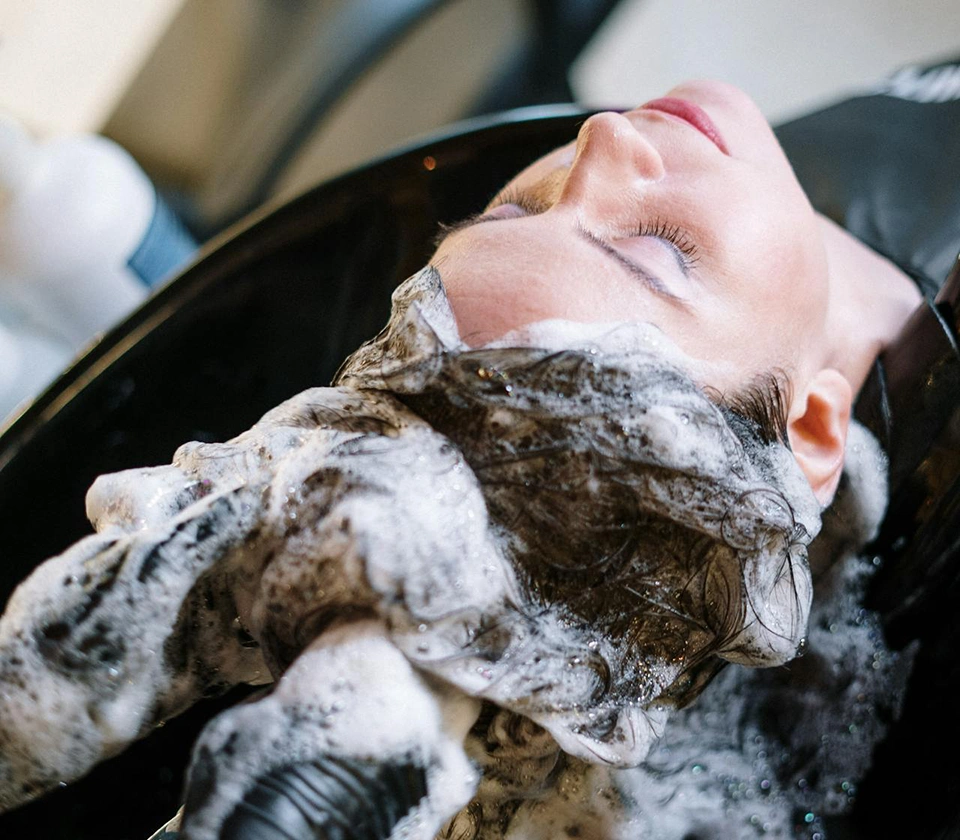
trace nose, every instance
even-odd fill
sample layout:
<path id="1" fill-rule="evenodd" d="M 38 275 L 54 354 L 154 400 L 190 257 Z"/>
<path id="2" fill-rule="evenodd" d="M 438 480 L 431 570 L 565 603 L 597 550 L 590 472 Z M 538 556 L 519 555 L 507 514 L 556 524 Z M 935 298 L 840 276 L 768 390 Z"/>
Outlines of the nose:
<path id="1" fill-rule="evenodd" d="M 620 113 L 606 112 L 591 116 L 583 124 L 578 134 L 575 156 L 569 171 L 560 200 L 576 201 L 614 193 L 622 193 L 626 187 L 637 181 L 659 181 L 665 174 L 664 163 L 657 149 L 641 135 L 626 117 Z"/>

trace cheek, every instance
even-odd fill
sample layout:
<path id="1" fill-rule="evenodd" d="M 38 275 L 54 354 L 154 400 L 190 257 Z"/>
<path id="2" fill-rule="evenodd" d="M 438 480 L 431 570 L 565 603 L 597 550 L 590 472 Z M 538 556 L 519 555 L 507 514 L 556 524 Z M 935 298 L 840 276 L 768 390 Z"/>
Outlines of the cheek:
<path id="1" fill-rule="evenodd" d="M 701 312 L 704 343 L 700 348 L 707 358 L 726 359 L 742 371 L 766 369 L 771 366 L 793 366 L 801 348 L 821 328 L 826 311 L 826 258 L 815 215 L 799 189 L 781 179 L 752 177 L 727 182 L 724 189 L 703 190 L 685 206 L 688 216 L 698 220 L 695 231 L 701 251 L 698 300 Z"/>
<path id="2" fill-rule="evenodd" d="M 780 305 L 793 307 L 798 318 L 802 320 L 817 315 L 826 304 L 828 271 L 825 247 L 815 214 L 798 186 L 791 202 L 783 201 L 778 208 L 782 222 L 773 234 L 777 247 L 768 248 L 769 261 L 772 271 L 771 285 Z"/>
<path id="3" fill-rule="evenodd" d="M 777 172 L 752 179 L 743 178 L 728 186 L 726 193 L 712 196 L 712 228 L 703 234 L 708 257 L 703 262 L 717 268 L 723 290 L 731 292 L 738 304 L 753 310 L 771 308 L 779 312 L 805 303 L 812 298 L 819 300 L 825 291 L 826 272 L 826 255 L 816 217 L 804 194 L 794 180 Z"/>

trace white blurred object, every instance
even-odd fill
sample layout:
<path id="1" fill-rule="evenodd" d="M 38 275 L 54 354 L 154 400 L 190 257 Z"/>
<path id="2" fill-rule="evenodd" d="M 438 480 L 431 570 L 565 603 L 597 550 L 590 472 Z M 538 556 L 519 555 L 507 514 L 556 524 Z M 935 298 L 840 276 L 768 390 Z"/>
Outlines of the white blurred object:
<path id="1" fill-rule="evenodd" d="M 0 324 L 0 395 L 4 395 L 11 390 L 18 377 L 19 370 L 22 362 L 22 352 L 15 336 L 4 325 Z M 0 414 L 5 414 L 4 405 L 0 402 Z M 0 396 L 0 400 L 4 400 L 4 396 Z"/>
<path id="2" fill-rule="evenodd" d="M 71 135 L 38 143 L 14 120 L 0 116 L 0 312 L 12 305 L 77 350 L 139 305 L 153 286 L 188 259 L 196 246 L 168 208 L 160 200 L 152 184 L 130 155 L 113 142 L 96 135 Z"/>
<path id="3" fill-rule="evenodd" d="M 151 288 L 170 275 L 193 255 L 195 243 L 157 194 L 154 186 L 130 155 L 113 142 L 96 135 L 79 134 L 38 142 L 16 121 L 0 113 L 0 320 L 3 330 L 0 341 L 0 417 L 47 385 L 78 351 L 133 310 L 149 295 Z"/>
<path id="4" fill-rule="evenodd" d="M 16 408 L 31 399 L 62 371 L 74 355 L 69 345 L 47 334 L 23 320 L 11 320 L 8 313 L 8 319 L 0 323 L 0 423 L 7 417 L 11 416 Z"/>

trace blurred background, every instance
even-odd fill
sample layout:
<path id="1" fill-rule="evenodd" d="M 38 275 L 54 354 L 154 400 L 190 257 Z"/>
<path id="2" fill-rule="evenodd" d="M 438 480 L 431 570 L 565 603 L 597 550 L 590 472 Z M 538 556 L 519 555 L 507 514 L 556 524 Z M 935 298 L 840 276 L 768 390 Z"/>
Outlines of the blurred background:
<path id="1" fill-rule="evenodd" d="M 960 4 L 952 0 L 808 0 L 803 4 L 785 0 L 628 0 L 601 2 L 530 0 L 451 0 L 447 2 L 399 2 L 392 0 L 87 0 L 0 0 L 0 105 L 40 133 L 100 131 L 126 147 L 163 191 L 179 196 L 192 225 L 208 234 L 263 199 L 289 196 L 440 125 L 486 110 L 558 97 L 565 92 L 559 80 L 535 90 L 517 88 L 515 69 L 523 58 L 563 71 L 569 62 L 570 93 L 587 105 L 629 106 L 659 95 L 683 78 L 706 76 L 726 79 L 748 89 L 774 122 L 869 83 L 902 64 L 951 54 L 960 41 Z M 329 79 L 352 61 L 349 95 Z M 550 41 L 552 56 L 529 56 L 540 38 Z M 351 53 L 375 48 L 382 53 L 375 63 Z M 565 27 L 565 34 L 537 30 Z"/>

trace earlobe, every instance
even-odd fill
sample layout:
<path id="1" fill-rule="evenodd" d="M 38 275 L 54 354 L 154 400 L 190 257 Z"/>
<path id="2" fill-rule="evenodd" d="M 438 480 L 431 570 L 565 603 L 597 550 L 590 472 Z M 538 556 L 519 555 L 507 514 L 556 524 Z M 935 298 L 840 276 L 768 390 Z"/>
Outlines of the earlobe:
<path id="1" fill-rule="evenodd" d="M 826 506 L 833 499 L 843 468 L 846 439 L 852 404 L 852 389 L 847 379 L 835 369 L 825 369 L 818 372 L 810 381 L 805 393 L 794 405 L 788 423 L 788 438 L 796 459 L 821 505 Z"/>

